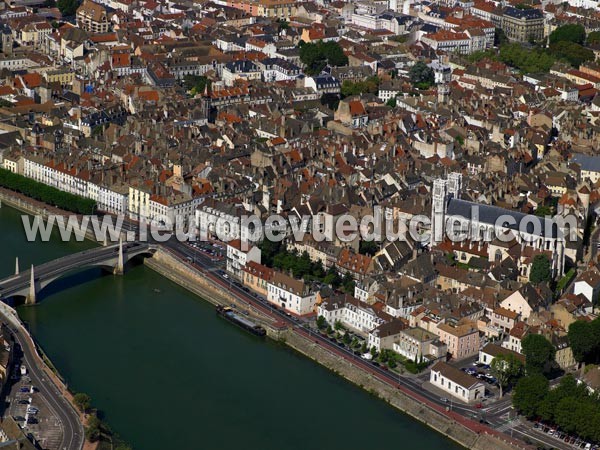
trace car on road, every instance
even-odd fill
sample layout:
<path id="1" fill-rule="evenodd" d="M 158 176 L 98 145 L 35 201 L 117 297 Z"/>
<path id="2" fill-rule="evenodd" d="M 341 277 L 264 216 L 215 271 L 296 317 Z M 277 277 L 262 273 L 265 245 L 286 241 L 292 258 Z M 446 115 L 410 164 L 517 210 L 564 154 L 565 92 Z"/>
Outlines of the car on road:
<path id="1" fill-rule="evenodd" d="M 224 273 L 222 275 L 223 278 L 228 279 L 229 278 L 228 274 Z"/>
<path id="2" fill-rule="evenodd" d="M 30 389 L 32 389 L 28 386 L 24 386 L 19 389 L 19 392 L 26 393 L 30 392 Z"/>
<path id="3" fill-rule="evenodd" d="M 449 403 L 449 399 L 444 397 L 441 397 L 440 400 L 441 401 L 445 403 Z"/>

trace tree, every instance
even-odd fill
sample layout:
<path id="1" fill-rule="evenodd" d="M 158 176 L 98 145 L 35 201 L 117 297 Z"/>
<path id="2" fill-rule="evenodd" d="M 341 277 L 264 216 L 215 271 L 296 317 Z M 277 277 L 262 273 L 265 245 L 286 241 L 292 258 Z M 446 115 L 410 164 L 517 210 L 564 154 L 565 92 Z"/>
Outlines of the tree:
<path id="1" fill-rule="evenodd" d="M 494 41 L 494 46 L 499 47 L 509 41 L 503 29 L 499 27 L 495 28 Z"/>
<path id="2" fill-rule="evenodd" d="M 369 241 L 361 240 L 359 246 L 359 254 L 373 256 L 378 252 L 379 248 L 376 242 L 372 241 Z"/>
<path id="3" fill-rule="evenodd" d="M 336 320 L 334 323 L 334 329 L 337 331 L 343 330 L 345 328 L 340 320 Z"/>
<path id="4" fill-rule="evenodd" d="M 94 415 L 88 418 L 87 426 L 85 432 L 86 438 L 91 442 L 95 442 L 99 440 L 101 434 L 101 430 L 102 424 L 99 418 Z"/>
<path id="5" fill-rule="evenodd" d="M 586 37 L 585 29 L 583 25 L 577 24 L 566 24 L 558 27 L 550 34 L 549 38 L 549 42 L 551 45 L 560 42 L 569 42 L 579 44 L 584 44 Z"/>
<path id="6" fill-rule="evenodd" d="M 491 373 L 498 381 L 500 392 L 500 399 L 503 395 L 503 389 L 522 376 L 523 372 L 523 364 L 513 353 L 508 353 L 506 354 L 501 354 L 494 358 L 491 363 L 490 368 Z"/>
<path id="7" fill-rule="evenodd" d="M 544 372 L 550 362 L 554 361 L 555 352 L 555 348 L 543 335 L 535 334 L 528 334 L 522 341 L 522 352 L 525 356 L 527 373 L 532 374 L 536 373 L 540 374 Z"/>
<path id="8" fill-rule="evenodd" d="M 73 400 L 75 404 L 81 411 L 85 413 L 86 412 L 90 409 L 91 405 L 91 400 L 90 396 L 84 393 L 78 393 L 74 395 Z"/>
<path id="9" fill-rule="evenodd" d="M 511 43 L 500 46 L 499 59 L 503 62 L 517 68 L 524 73 L 533 73 L 548 72 L 554 63 L 556 59 L 544 50 L 536 48 L 531 49 L 527 49 L 518 43 Z"/>
<path id="10" fill-rule="evenodd" d="M 391 108 L 395 108 L 397 104 L 396 97 L 392 97 L 386 102 L 386 106 L 393 107 Z"/>
<path id="11" fill-rule="evenodd" d="M 547 256 L 543 254 L 539 254 L 534 257 L 532 264 L 531 272 L 529 278 L 530 282 L 536 285 L 542 282 L 551 280 L 551 268 L 550 261 Z"/>
<path id="12" fill-rule="evenodd" d="M 203 76 L 190 75 L 186 75 L 183 80 L 184 86 L 190 93 L 192 95 L 196 95 L 196 94 L 204 92 L 207 86 L 210 88 L 210 81 L 207 77 Z"/>
<path id="13" fill-rule="evenodd" d="M 541 205 L 535 211 L 535 215 L 539 217 L 544 217 L 553 215 L 552 214 L 552 210 L 549 206 Z"/>
<path id="14" fill-rule="evenodd" d="M 287 30 L 289 27 L 289 23 L 284 19 L 280 19 L 282 20 L 278 20 L 278 27 L 279 31 L 283 30 Z"/>
<path id="15" fill-rule="evenodd" d="M 63 16 L 70 16 L 74 15 L 79 5 L 79 4 L 78 0 L 58 0 L 57 2 L 57 6 Z"/>
<path id="16" fill-rule="evenodd" d="M 593 51 L 576 43 L 565 41 L 560 41 L 550 45 L 550 51 L 556 58 L 565 60 L 575 67 L 577 67 L 587 61 L 591 61 L 595 59 L 595 55 Z"/>
<path id="17" fill-rule="evenodd" d="M 363 354 L 367 353 L 368 349 L 366 342 L 367 341 L 363 341 L 363 342 L 360 349 L 361 353 Z"/>
<path id="18" fill-rule="evenodd" d="M 522 414 L 529 418 L 535 417 L 539 407 L 549 390 L 549 384 L 547 379 L 540 374 L 532 374 L 520 379 L 515 386 L 512 398 L 513 406 Z"/>
<path id="19" fill-rule="evenodd" d="M 409 75 L 410 79 L 414 86 L 420 89 L 426 89 L 430 87 L 434 83 L 435 79 L 434 71 L 422 61 L 419 61 L 411 67 L 409 71 Z"/>
<path id="20" fill-rule="evenodd" d="M 596 318 L 592 322 L 578 321 L 573 322 L 569 327 L 568 332 L 568 338 L 575 360 L 581 363 L 592 363 L 600 361 L 600 318 Z"/>
<path id="21" fill-rule="evenodd" d="M 600 31 L 596 31 L 589 33 L 587 36 L 587 44 L 590 45 L 596 44 L 600 43 Z"/>
<path id="22" fill-rule="evenodd" d="M 352 295 L 354 294 L 355 282 L 352 276 L 348 271 L 344 276 L 342 280 L 342 290 L 346 293 Z"/>
<path id="23" fill-rule="evenodd" d="M 326 42 L 320 41 L 316 43 L 303 43 L 299 44 L 299 49 L 300 59 L 305 66 L 305 73 L 308 75 L 315 75 L 320 73 L 327 65 L 334 66 L 344 66 L 348 64 L 348 59 L 343 50 L 338 43 L 332 41 Z"/>
<path id="24" fill-rule="evenodd" d="M 318 328 L 318 329 L 323 330 L 321 329 L 326 329 L 328 325 L 327 320 L 321 315 L 317 317 L 316 324 Z"/>
<path id="25" fill-rule="evenodd" d="M 575 360 L 579 362 L 584 362 L 588 355 L 594 350 L 595 346 L 591 328 L 586 321 L 575 321 L 569 326 L 568 333 L 568 338 Z"/>
<path id="26" fill-rule="evenodd" d="M 344 80 L 341 87 L 341 93 L 343 97 L 346 97 L 354 95 L 359 95 L 365 93 L 370 93 L 375 94 L 378 90 L 380 81 L 377 76 L 372 76 L 363 81 L 353 82 L 349 80 Z"/>

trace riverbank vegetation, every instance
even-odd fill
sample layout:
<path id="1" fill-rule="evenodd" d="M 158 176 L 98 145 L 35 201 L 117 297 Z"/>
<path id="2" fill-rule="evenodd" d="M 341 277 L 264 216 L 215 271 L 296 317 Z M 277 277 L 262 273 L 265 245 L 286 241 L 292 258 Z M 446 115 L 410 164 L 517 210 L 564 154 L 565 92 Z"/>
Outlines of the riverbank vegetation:
<path id="1" fill-rule="evenodd" d="M 96 206 L 96 202 L 92 200 L 76 195 L 68 193 L 36 181 L 19 174 L 17 174 L 5 169 L 0 169 L 0 186 L 23 194 L 34 199 L 48 204 L 64 210 L 74 212 L 80 214 L 90 214 L 94 213 Z"/>
<path id="2" fill-rule="evenodd" d="M 98 443 L 97 450 L 132 450 L 131 446 L 122 441 L 110 428 L 107 424 L 100 419 L 98 411 L 92 408 L 92 401 L 90 396 L 84 393 L 77 393 L 73 395 L 73 402 L 79 411 L 81 411 L 87 418 L 85 425 L 85 436 L 88 441 L 92 443 Z"/>

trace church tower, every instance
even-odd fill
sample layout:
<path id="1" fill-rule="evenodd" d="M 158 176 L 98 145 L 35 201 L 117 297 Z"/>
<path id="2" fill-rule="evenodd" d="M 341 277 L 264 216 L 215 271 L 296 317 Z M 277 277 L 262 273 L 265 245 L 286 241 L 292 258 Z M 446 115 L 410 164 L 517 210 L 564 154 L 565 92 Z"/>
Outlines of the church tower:
<path id="1" fill-rule="evenodd" d="M 443 237 L 446 207 L 447 187 L 447 181 L 440 178 L 434 180 L 433 184 L 432 197 L 431 233 L 430 242 L 430 248 L 441 242 Z"/>
<path id="2" fill-rule="evenodd" d="M 453 172 L 448 175 L 448 193 L 451 197 L 456 199 L 460 198 L 460 193 L 462 189 L 462 174 L 457 172 Z"/>
<path id="3" fill-rule="evenodd" d="M 430 245 L 431 247 L 443 241 L 445 230 L 446 215 L 448 202 L 451 198 L 459 199 L 462 188 L 462 174 L 457 172 L 453 172 L 448 175 L 447 180 L 440 178 L 434 180 L 432 192 L 431 238 L 430 239 Z"/>

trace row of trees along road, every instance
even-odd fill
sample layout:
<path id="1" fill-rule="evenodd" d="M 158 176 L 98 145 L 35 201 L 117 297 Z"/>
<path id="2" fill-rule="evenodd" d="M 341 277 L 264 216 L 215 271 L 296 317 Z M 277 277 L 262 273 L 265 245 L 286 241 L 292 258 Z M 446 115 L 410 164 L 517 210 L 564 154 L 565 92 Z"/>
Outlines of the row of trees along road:
<path id="1" fill-rule="evenodd" d="M 594 442 L 600 442 L 600 394 L 589 391 L 584 383 L 579 383 L 571 373 L 564 376 L 557 387 L 550 389 L 548 380 L 546 376 L 553 364 L 555 353 L 554 347 L 543 335 L 531 334 L 522 339 L 523 353 L 526 359 L 526 376 L 521 377 L 516 383 L 512 397 L 513 405 L 520 413 L 531 419 L 539 419 L 559 427 L 566 432 Z M 587 369 L 584 364 L 600 363 L 600 317 L 590 321 L 576 321 L 569 326 L 568 338 L 575 360 L 582 365 L 583 370 Z"/>
<path id="2" fill-rule="evenodd" d="M 58 189 L 44 184 L 5 169 L 0 169 L 0 186 L 19 192 L 34 199 L 57 207 L 61 209 L 81 214 L 91 214 L 95 212 L 96 202 L 90 199 L 62 191 Z"/>

